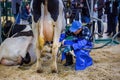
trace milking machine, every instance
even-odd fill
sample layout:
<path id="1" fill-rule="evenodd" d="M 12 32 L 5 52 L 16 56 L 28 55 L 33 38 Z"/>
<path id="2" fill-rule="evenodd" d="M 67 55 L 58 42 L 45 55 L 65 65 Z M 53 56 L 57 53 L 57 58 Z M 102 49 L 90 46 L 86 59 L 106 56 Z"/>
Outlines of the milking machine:
<path id="1" fill-rule="evenodd" d="M 98 47 L 92 49 L 97 49 L 102 48 L 109 45 L 116 45 L 120 44 L 120 42 L 118 39 L 117 41 L 117 36 L 120 32 L 117 33 L 111 38 L 104 39 L 100 38 L 96 39 L 95 36 L 97 34 L 99 36 L 103 35 L 104 29 L 104 24 L 102 20 L 98 18 L 96 18 L 92 16 L 93 12 L 93 6 L 94 0 L 91 0 L 91 10 L 90 10 L 90 6 L 88 4 L 88 0 L 86 0 L 88 7 L 89 11 L 91 11 L 90 13 L 91 21 L 92 22 L 93 22 L 93 18 L 94 19 L 101 22 L 101 31 L 102 31 L 100 35 L 98 32 L 93 32 L 93 27 L 91 27 L 91 29 L 93 36 L 93 42 L 95 43 L 99 43 L 97 44 L 102 43 L 104 44 Z M 113 1 L 114 0 L 112 0 L 112 1 Z"/>
<path id="2" fill-rule="evenodd" d="M 101 22 L 101 31 L 103 32 L 99 33 L 95 31 L 94 33 L 93 28 L 93 26 L 91 26 L 91 30 L 93 39 L 93 43 L 96 44 L 103 43 L 103 45 L 100 45 L 102 46 L 91 48 L 93 49 L 97 49 L 102 48 L 109 45 L 115 45 L 120 44 L 120 42 L 116 39 L 118 34 L 120 33 L 120 32 L 116 33 L 112 38 L 104 39 L 100 38 L 96 39 L 95 36 L 95 35 L 102 36 L 104 32 L 104 24 L 102 20 L 98 18 L 93 17 L 93 6 L 94 0 L 91 0 L 91 6 L 89 6 L 88 1 L 89 0 L 86 0 L 87 5 L 89 10 L 91 21 L 92 22 L 93 22 L 93 18 L 94 19 Z"/>
<path id="3" fill-rule="evenodd" d="M 90 48 L 85 50 L 95 49 L 99 49 L 109 45 L 115 45 L 120 44 L 120 42 L 117 40 L 116 39 L 117 36 L 120 32 L 116 33 L 117 34 L 112 37 L 113 38 L 106 39 L 102 39 L 100 38 L 96 39 L 95 35 L 102 36 L 104 32 L 104 24 L 102 20 L 98 18 L 94 17 L 93 16 L 93 6 L 94 0 L 91 0 L 91 6 L 89 5 L 88 0 L 86 0 L 86 1 L 90 15 L 91 21 L 89 26 L 87 27 L 89 27 L 91 31 L 93 44 L 97 44 L 102 43 L 104 44 L 101 44 L 101 46 Z M 68 15 L 70 16 L 66 18 L 67 22 L 66 20 L 67 24 L 66 29 L 67 31 L 70 26 L 71 25 L 67 25 L 70 24 L 70 17 L 74 11 L 74 9 L 72 9 L 69 5 L 69 8 L 65 6 L 65 8 L 67 12 L 64 12 Z M 103 32 L 99 33 L 96 31 L 94 33 L 93 28 L 93 23 L 92 25 L 93 21 L 94 20 L 100 21 L 102 26 L 101 27 L 101 31 Z M 77 12 L 79 12 L 79 20 L 81 23 L 81 14 L 79 8 Z M 63 50 L 63 48 L 65 48 L 66 47 L 61 46 L 60 49 L 62 52 Z M 66 48 L 67 49 L 64 49 L 66 51 L 67 51 L 67 52 L 71 50 L 70 48 Z M 69 37 L 69 39 L 72 39 L 72 37 Z M 70 0 L 68 2 L 70 3 L 72 2 L 69 2 Z"/>

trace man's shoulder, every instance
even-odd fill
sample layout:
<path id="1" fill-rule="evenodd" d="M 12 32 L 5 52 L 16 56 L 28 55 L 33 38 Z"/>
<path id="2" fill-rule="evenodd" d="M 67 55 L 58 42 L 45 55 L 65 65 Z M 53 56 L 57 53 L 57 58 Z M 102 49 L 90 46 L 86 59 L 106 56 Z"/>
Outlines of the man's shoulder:
<path id="1" fill-rule="evenodd" d="M 91 33 L 89 28 L 85 26 L 83 28 L 82 34 L 85 35 L 90 35 Z"/>
<path id="2" fill-rule="evenodd" d="M 83 26 L 83 31 L 90 31 L 88 27 L 87 26 Z"/>

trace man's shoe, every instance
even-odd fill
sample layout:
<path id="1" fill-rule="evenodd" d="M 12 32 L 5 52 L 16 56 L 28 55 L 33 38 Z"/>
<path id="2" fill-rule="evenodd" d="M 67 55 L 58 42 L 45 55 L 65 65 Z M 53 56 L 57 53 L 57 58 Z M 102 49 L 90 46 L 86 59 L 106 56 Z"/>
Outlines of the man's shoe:
<path id="1" fill-rule="evenodd" d="M 99 37 L 103 37 L 102 33 L 100 32 L 98 36 Z"/>
<path id="2" fill-rule="evenodd" d="M 98 37 L 104 37 L 102 35 L 98 35 Z"/>
<path id="3" fill-rule="evenodd" d="M 107 30 L 105 33 L 109 33 Z"/>
<path id="4" fill-rule="evenodd" d="M 112 38 L 114 35 L 116 34 L 112 34 Z"/>
<path id="5" fill-rule="evenodd" d="M 66 64 L 65 62 L 64 66 L 69 66 L 73 64 L 73 59 L 71 54 L 69 53 L 67 54 L 66 55 Z"/>
<path id="6" fill-rule="evenodd" d="M 108 33 L 107 36 L 110 36 L 111 34 L 112 33 Z"/>
<path id="7" fill-rule="evenodd" d="M 120 38 L 120 33 L 116 36 L 119 38 Z"/>

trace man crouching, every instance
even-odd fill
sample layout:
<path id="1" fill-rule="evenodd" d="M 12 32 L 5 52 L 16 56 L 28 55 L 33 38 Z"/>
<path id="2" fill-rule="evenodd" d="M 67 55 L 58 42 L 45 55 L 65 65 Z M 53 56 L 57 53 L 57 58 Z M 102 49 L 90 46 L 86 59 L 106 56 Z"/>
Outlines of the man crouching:
<path id="1" fill-rule="evenodd" d="M 68 66 L 73 64 L 73 60 L 71 54 L 69 54 L 71 50 L 73 50 L 76 58 L 75 69 L 76 70 L 83 70 L 87 68 L 87 67 L 92 65 L 93 63 L 93 61 L 89 54 L 93 46 L 92 44 L 91 35 L 89 28 L 85 26 L 81 26 L 83 25 L 78 21 L 73 21 L 72 25 L 71 26 L 68 31 L 64 32 L 66 33 L 61 34 L 60 41 L 65 48 L 64 49 L 62 52 L 62 60 L 66 58 L 66 64 L 65 62 L 64 66 Z"/>

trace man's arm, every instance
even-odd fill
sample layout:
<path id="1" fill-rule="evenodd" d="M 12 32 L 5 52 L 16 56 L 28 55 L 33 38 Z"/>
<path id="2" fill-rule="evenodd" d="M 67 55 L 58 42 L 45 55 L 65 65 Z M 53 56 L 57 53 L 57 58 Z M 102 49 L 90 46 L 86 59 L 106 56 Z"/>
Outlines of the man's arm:
<path id="1" fill-rule="evenodd" d="M 72 47 L 74 50 L 80 49 L 84 47 L 87 43 L 87 40 L 84 39 L 79 41 L 78 42 L 73 44 Z"/>

